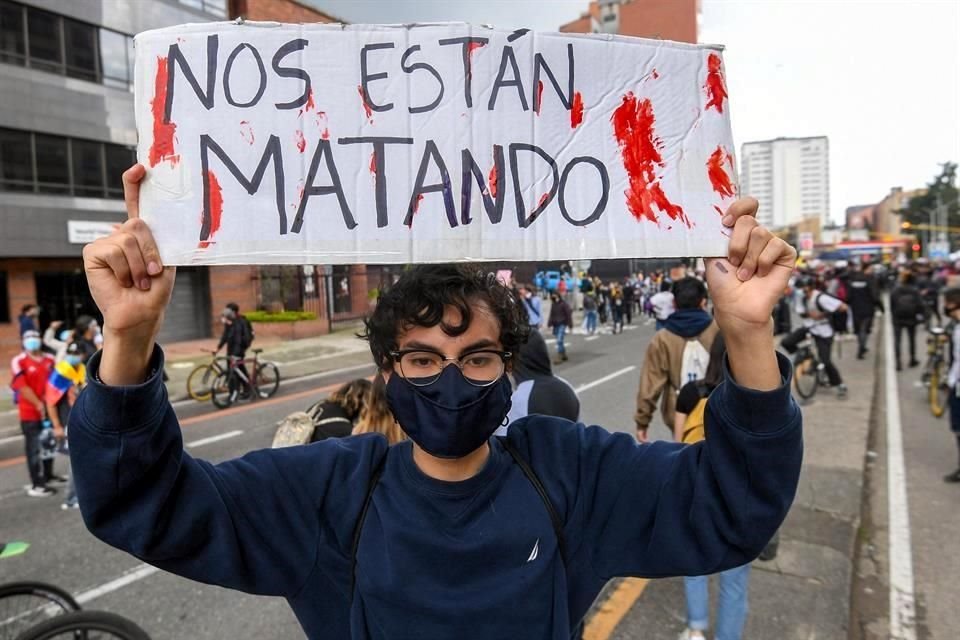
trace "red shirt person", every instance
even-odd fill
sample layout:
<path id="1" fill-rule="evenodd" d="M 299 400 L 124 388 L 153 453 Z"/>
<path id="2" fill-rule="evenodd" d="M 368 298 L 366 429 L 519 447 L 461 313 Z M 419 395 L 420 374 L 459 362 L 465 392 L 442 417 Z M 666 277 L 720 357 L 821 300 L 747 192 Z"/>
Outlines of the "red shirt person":
<path id="1" fill-rule="evenodd" d="M 24 435 L 28 470 L 32 484 L 27 493 L 32 497 L 43 497 L 52 495 L 56 492 L 46 486 L 49 481 L 62 479 L 53 474 L 53 459 L 41 460 L 40 440 L 45 416 L 45 406 L 43 400 L 48 380 L 55 364 L 53 357 L 41 351 L 42 343 L 40 335 L 37 331 L 27 330 L 22 337 L 24 351 L 11 361 L 11 388 L 16 392 L 21 428 Z"/>

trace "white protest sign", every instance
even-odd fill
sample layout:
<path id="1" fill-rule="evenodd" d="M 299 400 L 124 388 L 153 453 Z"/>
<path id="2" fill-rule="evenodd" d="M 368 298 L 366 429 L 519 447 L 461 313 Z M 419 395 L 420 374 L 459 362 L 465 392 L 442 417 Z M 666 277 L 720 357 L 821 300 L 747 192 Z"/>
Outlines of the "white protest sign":
<path id="1" fill-rule="evenodd" d="M 136 38 L 136 112 L 139 137 L 138 158 L 149 170 L 140 194 L 140 214 L 152 226 L 167 264 L 295 263 L 388 263 L 478 260 L 577 260 L 620 257 L 710 256 L 726 254 L 727 239 L 720 219 L 737 191 L 721 48 L 614 36 L 507 31 L 466 25 L 289 25 L 250 22 L 189 25 L 141 33 Z"/>

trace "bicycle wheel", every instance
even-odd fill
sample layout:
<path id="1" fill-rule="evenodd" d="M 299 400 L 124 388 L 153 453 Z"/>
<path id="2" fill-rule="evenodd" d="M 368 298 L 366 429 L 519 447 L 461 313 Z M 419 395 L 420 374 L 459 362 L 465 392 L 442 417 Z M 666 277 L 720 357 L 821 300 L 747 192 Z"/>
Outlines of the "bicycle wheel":
<path id="1" fill-rule="evenodd" d="M 819 382 L 819 375 L 817 363 L 813 357 L 809 354 L 803 354 L 794 361 L 794 379 L 796 391 L 801 398 L 806 400 L 811 398 L 815 395 Z"/>
<path id="2" fill-rule="evenodd" d="M 213 404 L 218 408 L 222 409 L 230 407 L 236 399 L 238 391 L 230 389 L 230 381 L 231 371 L 225 371 L 218 375 L 211 386 L 211 399 Z"/>
<path id="3" fill-rule="evenodd" d="M 69 593 L 53 585 L 35 582 L 19 582 L 0 585 L 0 640 L 19 639 L 26 630 L 53 617 L 80 610 L 80 606 Z"/>
<path id="4" fill-rule="evenodd" d="M 930 370 L 928 389 L 928 397 L 931 411 L 934 416 L 938 418 L 943 416 L 946 410 L 948 400 L 949 388 L 945 383 L 945 365 L 942 360 L 938 359 L 933 364 Z"/>
<path id="5" fill-rule="evenodd" d="M 258 365 L 256 372 L 256 384 L 260 398 L 268 398 L 274 395 L 277 391 L 279 387 L 280 377 L 279 371 L 276 365 L 270 362 L 265 362 Z"/>
<path id="6" fill-rule="evenodd" d="M 100 611 L 78 611 L 62 615 L 31 628 L 18 638 L 21 640 L 75 640 L 79 638 L 86 640 L 150 640 L 150 636 L 141 628 L 131 621 L 116 614 Z"/>
<path id="7" fill-rule="evenodd" d="M 205 402 L 210 400 L 212 383 L 221 370 L 213 364 L 199 365 L 192 370 L 187 379 L 187 390 L 189 397 L 198 402 Z"/>

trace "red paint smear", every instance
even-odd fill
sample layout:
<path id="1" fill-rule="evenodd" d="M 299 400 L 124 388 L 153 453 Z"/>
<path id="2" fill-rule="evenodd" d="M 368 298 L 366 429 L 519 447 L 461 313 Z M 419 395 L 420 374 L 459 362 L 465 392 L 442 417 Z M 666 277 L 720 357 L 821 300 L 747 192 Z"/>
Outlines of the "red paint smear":
<path id="1" fill-rule="evenodd" d="M 650 98 L 640 101 L 631 91 L 622 98 L 622 103 L 611 116 L 615 137 L 620 148 L 623 164 L 629 179 L 629 187 L 625 192 L 627 207 L 637 220 L 646 219 L 659 224 L 658 218 L 653 209 L 654 206 L 674 220 L 680 220 L 688 226 L 692 226 L 681 207 L 671 202 L 664 193 L 660 184 L 656 168 L 665 166 L 661 154 L 662 141 L 654 132 L 655 118 Z"/>
<path id="2" fill-rule="evenodd" d="M 660 75 L 655 67 L 652 71 L 652 76 L 654 80 L 659 79 Z"/>
<path id="3" fill-rule="evenodd" d="M 301 130 L 295 130 L 295 139 L 297 148 L 300 153 L 304 153 L 306 147 L 306 143 L 304 135 Z"/>
<path id="4" fill-rule="evenodd" d="M 714 204 L 714 208 L 719 215 L 721 216 L 725 215 L 724 214 L 723 210 L 719 207 L 715 205 Z"/>
<path id="5" fill-rule="evenodd" d="M 489 190 L 491 197 L 496 198 L 497 194 L 498 182 L 498 176 L 497 167 L 495 164 L 491 169 L 488 176 Z"/>
<path id="6" fill-rule="evenodd" d="M 358 85 L 357 89 L 361 99 L 362 104 L 366 114 L 367 119 L 372 122 L 372 110 L 365 98 L 362 85 Z"/>
<path id="7" fill-rule="evenodd" d="M 209 233 L 207 240 L 199 243 L 199 248 L 207 248 L 212 242 L 211 240 L 217 231 L 219 231 L 221 225 L 223 204 L 222 189 L 216 176 L 212 170 L 207 170 L 204 177 L 207 181 L 210 201 L 210 207 L 211 221 Z"/>
<path id="8" fill-rule="evenodd" d="M 546 193 L 542 194 L 538 202 L 537 209 L 538 209 L 543 206 L 546 201 L 547 201 L 549 197 L 549 193 Z"/>
<path id="9" fill-rule="evenodd" d="M 719 144 L 706 163 L 708 174 L 713 190 L 723 197 L 733 197 L 736 193 L 730 177 L 726 170 L 724 165 L 728 163 L 732 166 L 733 160 L 729 153 L 724 148 Z"/>
<path id="10" fill-rule="evenodd" d="M 155 78 L 155 88 L 154 97 L 151 103 L 151 108 L 153 119 L 153 139 L 148 155 L 151 168 L 164 160 L 170 160 L 172 165 L 176 165 L 179 160 L 179 156 L 175 154 L 174 143 L 174 136 L 176 129 L 176 124 L 172 122 L 164 122 L 164 113 L 167 96 L 168 68 L 168 61 L 166 57 L 157 57 L 157 72 Z"/>
<path id="11" fill-rule="evenodd" d="M 482 42 L 470 42 L 467 46 L 467 66 L 466 73 L 468 79 L 472 79 L 472 56 L 475 51 L 486 44 Z"/>
<path id="12" fill-rule="evenodd" d="M 376 152 L 372 150 L 370 158 L 369 171 L 375 178 L 376 174 Z"/>
<path id="13" fill-rule="evenodd" d="M 722 62 L 719 56 L 712 52 L 708 57 L 708 72 L 706 82 L 704 86 L 709 99 L 706 105 L 705 110 L 715 107 L 719 113 L 723 113 L 723 101 L 728 96 L 721 69 Z"/>
<path id="14" fill-rule="evenodd" d="M 318 127 L 319 126 L 323 126 L 323 129 L 321 133 L 321 137 L 325 140 L 329 140 L 329 130 L 327 124 L 327 116 L 325 111 L 319 111 L 316 117 Z"/>
<path id="15" fill-rule="evenodd" d="M 240 134 L 243 139 L 251 145 L 254 144 L 255 137 L 249 122 L 243 119 L 240 123 Z"/>
<path id="16" fill-rule="evenodd" d="M 571 128 L 576 128 L 583 122 L 583 111 L 584 107 L 581 92 L 576 91 L 573 98 L 570 116 L 571 120 Z"/>
<path id="17" fill-rule="evenodd" d="M 418 212 L 421 201 L 425 198 L 423 194 L 418 194 L 418 196 L 415 202 L 414 201 L 413 210 L 414 214 L 417 214 Z M 411 228 L 412 226 L 412 220 L 411 222 Z"/>
<path id="18" fill-rule="evenodd" d="M 303 107 L 302 106 L 298 113 L 298 117 L 303 115 L 304 112 L 308 112 L 315 109 L 315 105 L 313 89 L 312 88 L 308 89 L 307 100 Z"/>
<path id="19" fill-rule="evenodd" d="M 536 97 L 535 108 L 535 112 L 538 116 L 540 113 L 540 109 L 542 105 L 542 95 L 544 86 L 542 81 L 538 81 L 537 92 Z"/>

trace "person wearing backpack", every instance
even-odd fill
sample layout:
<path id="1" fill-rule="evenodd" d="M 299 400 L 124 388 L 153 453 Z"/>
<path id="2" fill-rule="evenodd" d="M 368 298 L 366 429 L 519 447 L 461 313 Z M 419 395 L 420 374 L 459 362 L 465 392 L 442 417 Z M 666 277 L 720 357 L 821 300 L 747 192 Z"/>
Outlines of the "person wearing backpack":
<path id="1" fill-rule="evenodd" d="M 496 276 L 473 265 L 416 264 L 381 294 L 364 330 L 393 415 L 410 439 L 391 447 L 380 433 L 276 449 L 261 449 L 213 465 L 185 449 L 180 423 L 159 377 L 165 356 L 156 341 L 173 289 L 175 269 L 165 269 L 149 225 L 137 216 L 142 164 L 122 176 L 130 218 L 116 232 L 83 248 L 90 293 L 104 313 L 104 347 L 88 364 L 88 388 L 78 399 L 69 429 L 83 521 L 96 537 L 161 569 L 201 583 L 286 599 L 308 639 L 381 640 L 400 637 L 421 640 L 520 638 L 567 640 L 611 577 L 695 575 L 740 566 L 754 559 L 784 519 L 797 492 L 803 451 L 802 414 L 791 396 L 791 366 L 773 347 L 771 310 L 793 268 L 797 251 L 756 222 L 757 200 L 746 198 L 732 204 L 723 220 L 730 233 L 729 258 L 709 260 L 708 275 L 718 321 L 727 339 L 728 367 L 707 408 L 708 439 L 695 445 L 639 444 L 631 436 L 554 417 L 531 415 L 514 423 L 504 438 L 491 437 L 508 414 L 512 389 L 507 371 L 530 328 L 516 298 Z"/>
<path id="2" fill-rule="evenodd" d="M 801 289 L 797 298 L 796 312 L 802 318 L 804 327 L 813 339 L 817 349 L 818 356 L 826 371 L 830 385 L 836 389 L 838 397 L 843 398 L 847 396 L 847 388 L 838 369 L 832 360 L 832 349 L 835 332 L 831 320 L 836 311 L 845 312 L 848 306 L 842 301 L 818 289 L 815 278 L 805 277 L 798 282 Z"/>
<path id="3" fill-rule="evenodd" d="M 642 442 L 647 442 L 647 432 L 659 400 L 663 422 L 671 428 L 674 423 L 675 404 L 677 392 L 686 383 L 704 377 L 709 359 L 709 350 L 718 331 L 718 326 L 706 310 L 707 290 L 703 282 L 693 277 L 685 277 L 673 284 L 672 291 L 676 309 L 664 322 L 664 328 L 656 332 L 646 350 L 638 389 L 635 421 L 638 439 Z"/>
<path id="4" fill-rule="evenodd" d="M 247 350 L 253 342 L 254 334 L 251 323 L 239 313 L 239 306 L 233 302 L 229 302 L 221 313 L 221 321 L 224 326 L 222 335 L 216 349 L 217 353 L 225 346 L 229 358 L 241 360 L 236 368 L 249 380 L 249 375 L 243 362 Z M 231 388 L 240 378 L 236 376 L 230 376 Z"/>
<path id="5" fill-rule="evenodd" d="M 916 326 L 925 321 L 927 313 L 922 294 L 916 286 L 915 277 L 910 271 L 904 271 L 901 275 L 899 285 L 893 289 L 890 295 L 890 303 L 894 332 L 894 343 L 896 370 L 902 371 L 901 346 L 902 335 L 906 331 L 909 343 L 909 367 L 913 368 L 919 365 L 916 353 Z"/>

